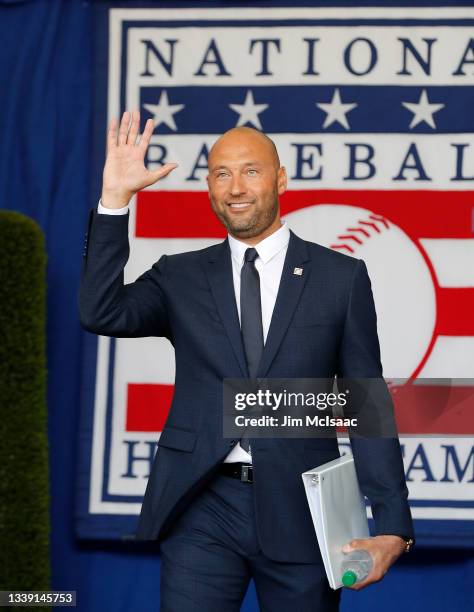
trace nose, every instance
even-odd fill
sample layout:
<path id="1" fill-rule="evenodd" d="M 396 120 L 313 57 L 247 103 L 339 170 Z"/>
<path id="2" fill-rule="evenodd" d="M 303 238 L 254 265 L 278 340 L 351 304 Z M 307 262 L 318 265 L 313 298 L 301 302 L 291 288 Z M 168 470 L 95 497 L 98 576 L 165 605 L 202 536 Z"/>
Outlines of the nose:
<path id="1" fill-rule="evenodd" d="M 234 174 L 231 180 L 230 188 L 230 192 L 232 196 L 237 196 L 245 193 L 246 191 L 245 185 L 240 174 Z"/>

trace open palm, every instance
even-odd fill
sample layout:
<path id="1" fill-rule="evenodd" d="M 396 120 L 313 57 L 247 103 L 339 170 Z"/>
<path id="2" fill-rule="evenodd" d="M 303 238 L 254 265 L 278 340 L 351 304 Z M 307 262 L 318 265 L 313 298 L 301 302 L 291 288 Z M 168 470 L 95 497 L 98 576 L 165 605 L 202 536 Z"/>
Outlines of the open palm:
<path id="1" fill-rule="evenodd" d="M 118 131 L 118 123 L 116 119 L 112 119 L 109 125 L 107 137 L 107 155 L 103 173 L 103 193 L 107 194 L 109 201 L 119 202 L 121 206 L 126 204 L 134 194 L 164 177 L 172 171 L 177 165 L 176 163 L 167 163 L 155 171 L 148 170 L 144 163 L 145 154 L 149 144 L 154 127 L 152 119 L 147 120 L 143 133 L 137 144 L 140 121 L 140 111 L 133 111 L 131 125 L 129 130 L 130 114 L 127 110 L 123 115 Z"/>

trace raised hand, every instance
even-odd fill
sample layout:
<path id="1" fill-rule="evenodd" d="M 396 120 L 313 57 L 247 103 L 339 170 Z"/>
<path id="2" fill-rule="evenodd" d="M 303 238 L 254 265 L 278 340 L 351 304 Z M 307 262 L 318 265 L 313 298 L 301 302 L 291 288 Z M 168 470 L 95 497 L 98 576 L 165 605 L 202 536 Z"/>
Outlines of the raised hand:
<path id="1" fill-rule="evenodd" d="M 101 204 L 108 208 L 121 208 L 127 205 L 134 194 L 148 186 L 153 184 L 167 175 L 179 164 L 176 163 L 167 163 L 155 171 L 148 170 L 145 166 L 144 159 L 154 127 L 153 121 L 148 119 L 138 144 L 136 143 L 140 124 L 140 111 L 132 111 L 132 121 L 129 129 L 130 111 L 124 111 L 117 135 L 118 121 L 113 118 L 109 125 L 107 137 L 107 155 L 103 173 L 103 182 Z"/>

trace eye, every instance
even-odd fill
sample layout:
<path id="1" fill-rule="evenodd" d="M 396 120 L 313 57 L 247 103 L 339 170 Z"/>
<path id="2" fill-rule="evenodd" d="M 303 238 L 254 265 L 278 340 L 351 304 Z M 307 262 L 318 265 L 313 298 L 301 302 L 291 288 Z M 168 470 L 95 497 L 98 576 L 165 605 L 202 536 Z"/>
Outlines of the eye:
<path id="1" fill-rule="evenodd" d="M 256 176 L 257 174 L 257 170 L 253 168 L 249 168 L 248 170 L 248 174 L 251 176 Z"/>
<path id="2" fill-rule="evenodd" d="M 227 176 L 227 173 L 225 171 L 221 171 L 219 172 L 218 172 L 216 176 L 218 177 L 216 178 L 222 178 Z"/>

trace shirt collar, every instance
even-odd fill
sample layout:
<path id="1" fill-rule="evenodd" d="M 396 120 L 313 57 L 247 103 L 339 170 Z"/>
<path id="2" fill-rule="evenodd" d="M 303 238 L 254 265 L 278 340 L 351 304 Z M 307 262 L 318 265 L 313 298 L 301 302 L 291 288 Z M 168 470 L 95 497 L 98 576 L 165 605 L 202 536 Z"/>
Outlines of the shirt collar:
<path id="1" fill-rule="evenodd" d="M 285 221 L 282 220 L 282 226 L 272 234 L 255 245 L 257 251 L 260 258 L 264 264 L 268 263 L 271 259 L 287 246 L 290 236 L 290 232 Z M 231 255 L 240 268 L 243 264 L 245 252 L 250 246 L 228 234 L 229 245 L 231 250 Z"/>

